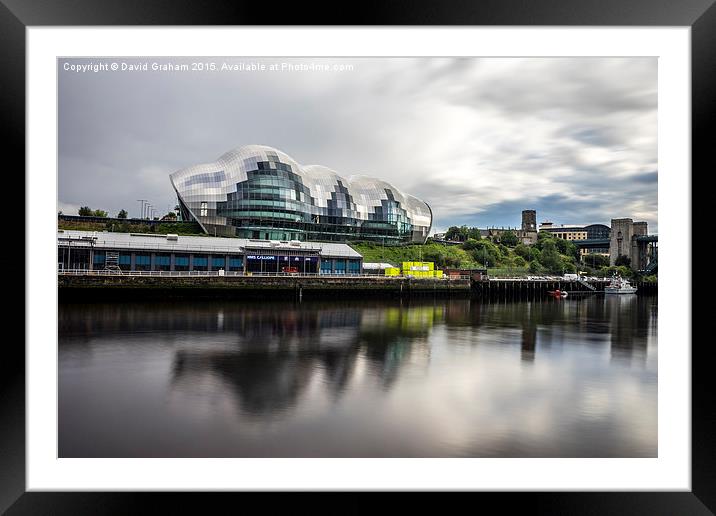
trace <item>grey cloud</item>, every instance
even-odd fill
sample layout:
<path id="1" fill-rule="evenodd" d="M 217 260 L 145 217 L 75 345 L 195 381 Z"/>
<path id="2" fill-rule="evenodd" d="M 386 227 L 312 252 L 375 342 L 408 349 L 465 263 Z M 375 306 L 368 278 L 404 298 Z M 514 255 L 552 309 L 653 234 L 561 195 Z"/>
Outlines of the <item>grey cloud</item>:
<path id="1" fill-rule="evenodd" d="M 519 223 L 519 211 L 535 203 L 551 214 L 548 201 L 566 211 L 554 214 L 555 222 L 569 222 L 573 213 L 605 221 L 614 216 L 636 216 L 623 210 L 633 209 L 653 223 L 656 219 L 656 59 L 596 59 L 355 58 L 327 60 L 332 63 L 353 63 L 355 71 L 342 73 L 186 72 L 75 73 L 59 70 L 59 202 L 65 206 L 88 205 L 115 213 L 123 208 L 136 215 L 140 198 L 148 199 L 162 211 L 176 202 L 167 176 L 177 169 L 213 160 L 232 148 L 253 143 L 275 146 L 302 163 L 322 164 L 348 175 L 361 173 L 384 178 L 406 192 L 425 199 L 433 208 L 437 229 L 444 221 L 457 220 L 483 225 L 501 224 L 510 208 L 512 224 Z M 231 62 L 309 62 L 317 60 L 280 59 L 227 59 Z M 175 62 L 191 62 L 197 59 L 171 59 Z"/>
<path id="2" fill-rule="evenodd" d="M 638 111 L 656 108 L 656 60 L 652 58 L 535 58 L 531 59 L 514 59 L 514 66 L 506 66 L 495 73 L 486 75 L 483 80 L 489 81 L 489 87 L 475 88 L 465 85 L 453 100 L 480 109 L 495 107 L 513 114 L 522 113 L 532 114 L 543 112 L 568 112 L 586 115 L 598 115 L 623 111 Z"/>

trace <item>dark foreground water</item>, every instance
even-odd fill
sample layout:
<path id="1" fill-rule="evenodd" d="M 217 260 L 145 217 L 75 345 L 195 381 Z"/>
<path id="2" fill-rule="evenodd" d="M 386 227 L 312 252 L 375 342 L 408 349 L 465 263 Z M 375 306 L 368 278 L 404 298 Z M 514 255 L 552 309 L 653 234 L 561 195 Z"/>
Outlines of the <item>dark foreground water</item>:
<path id="1" fill-rule="evenodd" d="M 59 456 L 64 457 L 586 457 L 655 457 L 657 453 L 657 298 L 632 295 L 532 302 L 490 303 L 466 300 L 263 303 L 177 301 L 165 304 L 61 304 L 59 312 Z"/>

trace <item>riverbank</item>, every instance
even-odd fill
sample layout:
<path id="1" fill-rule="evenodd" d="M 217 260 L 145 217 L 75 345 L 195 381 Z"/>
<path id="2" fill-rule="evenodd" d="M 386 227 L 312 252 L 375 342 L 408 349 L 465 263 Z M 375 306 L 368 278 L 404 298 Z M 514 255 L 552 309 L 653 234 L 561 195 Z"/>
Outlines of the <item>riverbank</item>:
<path id="1" fill-rule="evenodd" d="M 208 274 L 189 275 L 115 274 L 89 274 L 58 274 L 59 299 L 65 301 L 88 301 L 113 299 L 210 298 L 244 298 L 254 299 L 277 298 L 352 298 L 375 297 L 452 296 L 464 297 L 469 296 L 486 299 L 517 299 L 530 300 L 550 297 L 549 292 L 557 290 L 567 292 L 569 296 L 603 295 L 606 281 L 591 282 L 544 280 L 496 279 L 476 281 L 465 278 L 425 278 L 370 276 L 285 276 L 231 275 L 223 276 Z M 659 284 L 652 282 L 636 282 L 637 295 L 657 295 Z"/>
<path id="2" fill-rule="evenodd" d="M 59 300 L 73 300 L 104 299 L 120 297 L 146 298 L 189 297 L 222 297 L 255 298 L 295 296 L 299 298 L 309 297 L 384 296 L 458 295 L 467 296 L 471 291 L 470 279 L 445 279 L 369 276 L 344 277 L 308 276 L 219 276 L 207 275 L 185 276 L 115 275 L 69 275 L 59 274 L 58 278 Z"/>

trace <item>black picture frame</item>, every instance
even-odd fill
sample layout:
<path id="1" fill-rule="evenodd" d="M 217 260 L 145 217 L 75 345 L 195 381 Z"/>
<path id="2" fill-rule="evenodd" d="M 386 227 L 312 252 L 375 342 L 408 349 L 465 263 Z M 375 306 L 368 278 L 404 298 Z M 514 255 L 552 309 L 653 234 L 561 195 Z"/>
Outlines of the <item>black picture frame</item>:
<path id="1" fill-rule="evenodd" d="M 425 25 L 686 26 L 691 27 L 692 117 L 692 169 L 714 170 L 713 138 L 716 115 L 716 0 L 534 0 L 442 1 L 366 1 L 349 6 L 336 4 L 327 8 L 303 2 L 272 7 L 265 3 L 149 0 L 77 0 L 67 1 L 37 0 L 0 0 L 0 91 L 3 140 L 6 154 L 13 156 L 16 169 L 25 168 L 25 31 L 27 26 L 154 25 L 282 25 L 294 24 L 359 25 Z M 691 492 L 472 493 L 470 505 L 499 507 L 501 513 L 520 507 L 534 513 L 565 514 L 713 514 L 716 510 L 716 406 L 711 399 L 714 383 L 707 346 L 692 346 L 692 488 Z M 200 496 L 206 510 L 213 503 L 225 503 L 236 494 L 96 493 L 25 492 L 25 350 L 17 342 L 9 339 L 3 348 L 0 400 L 0 509 L 8 514 L 88 514 L 154 512 L 149 506 L 161 503 L 162 512 L 171 512 L 170 503 L 186 507 L 187 498 Z M 352 501 L 352 509 L 361 512 L 376 509 L 372 494 Z M 413 499 L 426 508 L 423 495 L 415 494 Z M 684 171 L 684 180 L 689 180 L 689 171 Z M 670 344 L 688 346 L 690 342 Z M 331 503 L 327 509 L 338 511 Z"/>

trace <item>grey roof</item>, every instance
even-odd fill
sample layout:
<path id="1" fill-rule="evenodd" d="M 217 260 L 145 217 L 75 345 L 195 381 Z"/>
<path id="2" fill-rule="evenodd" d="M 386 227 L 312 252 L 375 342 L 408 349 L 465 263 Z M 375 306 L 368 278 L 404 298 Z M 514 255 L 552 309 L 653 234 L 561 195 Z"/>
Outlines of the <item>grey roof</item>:
<path id="1" fill-rule="evenodd" d="M 348 245 L 342 243 L 283 241 L 255 240 L 238 238 L 199 236 L 175 236 L 175 240 L 171 240 L 171 235 L 161 234 L 152 234 L 82 231 L 76 230 L 58 230 L 57 237 L 59 241 L 70 239 L 73 246 L 90 246 L 93 239 L 95 249 L 127 249 L 145 251 L 176 252 L 231 253 L 244 254 L 248 251 L 255 250 L 273 250 L 314 251 L 319 252 L 321 257 L 363 258 L 360 254 Z"/>

